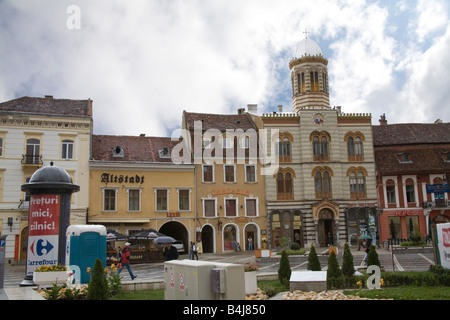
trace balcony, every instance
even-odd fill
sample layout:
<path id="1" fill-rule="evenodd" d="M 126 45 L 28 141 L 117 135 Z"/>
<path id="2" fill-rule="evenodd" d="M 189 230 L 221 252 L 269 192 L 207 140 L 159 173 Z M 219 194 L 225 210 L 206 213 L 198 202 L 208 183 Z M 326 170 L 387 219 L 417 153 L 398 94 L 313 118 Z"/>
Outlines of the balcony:
<path id="1" fill-rule="evenodd" d="M 435 209 L 444 208 L 450 208 L 450 200 L 442 199 L 437 199 L 434 201 L 430 201 L 428 202 L 424 201 L 423 204 L 423 208 Z"/>
<path id="2" fill-rule="evenodd" d="M 21 162 L 22 166 L 34 166 L 39 167 L 43 165 L 42 155 L 36 155 L 30 154 L 32 155 L 27 154 L 26 155 L 22 155 L 22 159 Z"/>

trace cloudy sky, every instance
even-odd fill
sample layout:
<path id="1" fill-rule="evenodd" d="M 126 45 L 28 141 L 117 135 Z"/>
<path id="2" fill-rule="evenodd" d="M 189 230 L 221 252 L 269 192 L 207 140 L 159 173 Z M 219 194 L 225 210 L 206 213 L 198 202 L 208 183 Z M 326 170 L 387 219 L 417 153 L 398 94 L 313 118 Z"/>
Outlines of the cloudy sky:
<path id="1" fill-rule="evenodd" d="M 296 55 L 297 44 L 305 37 L 304 30 L 309 30 L 309 37 L 318 43 L 329 62 L 330 105 L 341 106 L 344 113 L 371 113 L 373 125 L 384 112 L 389 123 L 450 121 L 450 2 L 446 0 L 381 0 L 377 1 L 351 0 L 346 1 L 328 0 L 94 0 L 0 0 L 0 102 L 26 96 L 83 99 L 91 98 L 94 103 L 94 134 L 138 135 L 142 133 L 155 136 L 168 135 L 181 124 L 182 111 L 232 113 L 248 104 L 258 104 L 259 113 L 275 111 L 277 105 L 282 104 L 285 111 L 292 111 L 289 60 Z"/>

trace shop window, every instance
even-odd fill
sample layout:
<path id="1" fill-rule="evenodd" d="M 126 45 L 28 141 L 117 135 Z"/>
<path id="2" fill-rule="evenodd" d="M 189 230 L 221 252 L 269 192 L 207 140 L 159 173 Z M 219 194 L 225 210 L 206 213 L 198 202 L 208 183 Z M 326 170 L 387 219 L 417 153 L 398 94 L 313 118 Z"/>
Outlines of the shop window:
<path id="1" fill-rule="evenodd" d="M 233 250 L 236 242 L 237 240 L 236 228 L 232 225 L 227 225 L 224 229 L 223 233 L 224 241 L 224 250 L 229 251 Z"/>
<path id="2" fill-rule="evenodd" d="M 418 216 L 407 216 L 406 218 L 406 222 L 407 238 L 411 238 L 411 236 L 420 234 Z"/>

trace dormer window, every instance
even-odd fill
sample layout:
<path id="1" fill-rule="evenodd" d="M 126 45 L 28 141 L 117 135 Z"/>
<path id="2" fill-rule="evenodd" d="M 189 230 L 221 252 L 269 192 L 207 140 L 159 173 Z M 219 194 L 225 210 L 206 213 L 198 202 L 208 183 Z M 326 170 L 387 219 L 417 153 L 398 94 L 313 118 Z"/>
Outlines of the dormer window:
<path id="1" fill-rule="evenodd" d="M 171 158 L 170 152 L 169 148 L 165 147 L 162 149 L 158 150 L 159 153 L 159 157 L 162 158 Z"/>
<path id="2" fill-rule="evenodd" d="M 114 157 L 119 157 L 123 158 L 124 156 L 124 150 L 123 148 L 119 146 L 115 146 L 112 151 L 113 158 Z"/>
<path id="3" fill-rule="evenodd" d="M 450 156 L 449 154 L 450 152 L 446 151 L 447 152 L 440 152 L 441 157 L 443 158 L 444 162 L 450 162 Z"/>
<path id="4" fill-rule="evenodd" d="M 411 159 L 410 161 L 409 153 L 398 153 L 397 156 L 400 163 L 412 163 Z"/>

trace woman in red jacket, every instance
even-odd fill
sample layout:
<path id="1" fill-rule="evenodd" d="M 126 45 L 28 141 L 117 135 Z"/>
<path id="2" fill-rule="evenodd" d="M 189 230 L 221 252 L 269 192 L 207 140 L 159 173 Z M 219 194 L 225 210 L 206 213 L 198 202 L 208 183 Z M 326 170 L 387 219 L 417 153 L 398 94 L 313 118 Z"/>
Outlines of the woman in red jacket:
<path id="1" fill-rule="evenodd" d="M 125 245 L 124 249 L 122 251 L 120 263 L 121 263 L 121 269 L 120 267 L 118 273 L 119 275 L 125 265 L 133 281 L 136 277 L 133 273 L 130 266 L 130 249 L 129 247 L 131 244 L 127 242 Z"/>

